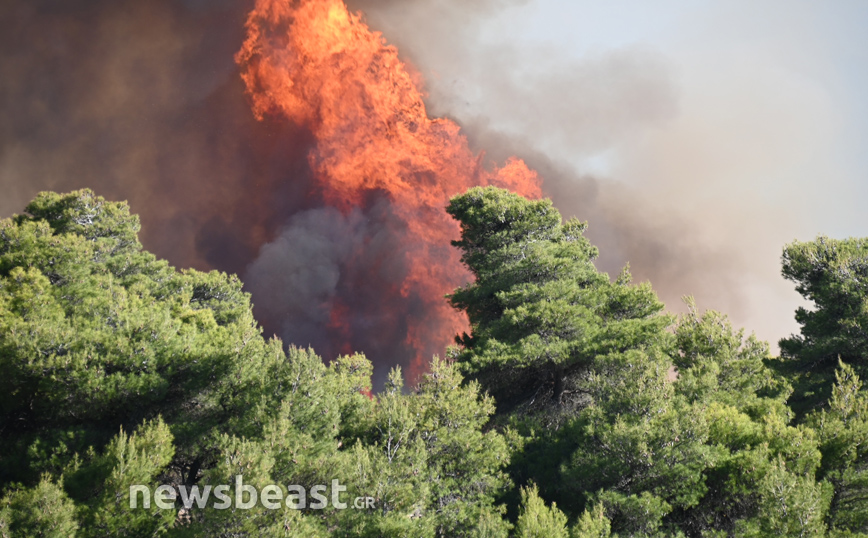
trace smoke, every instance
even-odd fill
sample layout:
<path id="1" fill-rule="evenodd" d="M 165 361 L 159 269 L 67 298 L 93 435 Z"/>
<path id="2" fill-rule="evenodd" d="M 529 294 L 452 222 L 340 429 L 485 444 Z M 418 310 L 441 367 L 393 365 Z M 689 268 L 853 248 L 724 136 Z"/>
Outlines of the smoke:
<path id="1" fill-rule="evenodd" d="M 808 156 L 822 155 L 832 137 L 829 106 L 817 92 L 769 67 L 769 58 L 750 58 L 755 51 L 731 47 L 740 38 L 733 36 L 717 50 L 685 60 L 641 42 L 606 48 L 587 48 L 578 54 L 515 38 L 517 24 L 525 24 L 523 16 L 507 17 L 534 3 L 491 0 L 475 4 L 470 14 L 450 3 L 419 0 L 395 7 L 389 2 L 350 1 L 351 7 L 364 8 L 372 28 L 383 30 L 425 79 L 430 112 L 456 118 L 474 149 L 497 161 L 516 154 L 542 176 L 544 192 L 566 216 L 589 221 L 588 237 L 601 248 L 597 267 L 612 274 L 628 263 L 637 280 L 649 280 L 671 311 L 682 311 L 681 297 L 694 294 L 700 307 L 717 309 L 772 342 L 794 330 L 792 314 L 800 299 L 779 276 L 779 252 L 794 236 L 815 234 L 800 216 L 811 212 L 805 196 L 809 181 L 823 173 Z M 762 36 L 779 48 L 784 40 L 765 24 Z M 602 11 L 587 3 L 581 13 L 590 17 Z"/>
<path id="2" fill-rule="evenodd" d="M 328 359 L 356 349 L 369 353 L 381 378 L 386 367 L 441 352 L 447 342 L 418 334 L 429 326 L 438 334 L 452 332 L 442 292 L 400 284 L 421 281 L 444 267 L 432 263 L 420 274 L 413 260 L 455 260 L 447 239 L 435 243 L 407 243 L 409 214 L 396 209 L 387 193 L 374 189 L 351 205 L 334 202 L 310 153 L 322 139 L 310 124 L 268 114 L 256 121 L 233 57 L 245 39 L 244 23 L 254 1 L 19 0 L 0 4 L 0 114 L 0 216 L 19 211 L 39 191 L 91 187 L 110 199 L 128 199 L 142 220 L 145 247 L 176 265 L 241 273 L 265 331 L 300 345 L 311 344 Z M 437 1 L 429 0 L 354 0 L 349 9 L 365 11 L 367 21 L 397 47 L 414 80 L 424 79 L 428 115 L 455 118 L 469 143 L 468 155 L 485 151 L 478 168 L 491 170 L 515 154 L 541 175 L 545 192 L 565 214 L 590 221 L 589 236 L 600 248 L 599 268 L 614 273 L 628 260 L 637 279 L 650 280 L 671 309 L 683 294 L 696 294 L 700 305 L 724 310 L 768 339 L 786 334 L 792 308 L 777 277 L 780 246 L 806 228 L 793 215 L 803 208 L 783 189 L 771 194 L 752 187 L 764 175 L 780 173 L 775 165 L 829 133 L 821 98 L 808 92 L 791 102 L 758 103 L 751 94 L 729 101 L 727 71 L 706 79 L 700 93 L 665 52 L 640 44 L 585 51 L 577 57 L 546 45 L 510 42 L 508 26 L 498 27 L 500 15 L 532 5 L 532 0 Z M 754 86 L 767 96 L 782 85 L 757 65 Z M 754 118 L 740 123 L 723 113 L 708 120 L 709 110 L 721 110 L 723 101 L 736 118 Z M 798 138 L 808 125 L 818 137 Z M 438 197 L 424 211 L 438 211 Z M 460 283 L 460 275 L 452 274 L 445 281 Z"/>
<path id="3" fill-rule="evenodd" d="M 353 257 L 356 246 L 367 237 L 377 234 L 366 229 L 367 221 L 357 208 L 346 216 L 335 208 L 327 207 L 303 211 L 293 216 L 277 238 L 261 248 L 257 258 L 249 266 L 245 274 L 250 291 L 257 297 L 258 315 L 281 329 L 280 333 L 289 341 L 301 345 L 328 342 L 328 329 L 338 296 L 342 270 Z M 328 355 L 342 351 L 338 348 L 320 350 Z"/>
<path id="4" fill-rule="evenodd" d="M 251 115 L 233 58 L 243 38 L 243 25 L 250 3 L 110 0 L 38 1 L 0 2 L 0 23 L 5 29 L 0 38 L 0 112 L 5 120 L 0 125 L 0 215 L 18 213 L 39 190 L 67 190 L 88 187 L 111 199 L 126 199 L 143 220 L 142 239 L 146 247 L 177 265 L 242 272 L 264 241 L 271 239 L 288 217 L 306 205 L 310 173 L 305 159 L 310 142 L 307 132 L 286 122 L 257 122 Z"/>
<path id="5" fill-rule="evenodd" d="M 380 199 L 366 208 L 353 208 L 347 215 L 332 206 L 307 210 L 292 217 L 275 240 L 264 245 L 245 273 L 248 288 L 256 299 L 256 316 L 269 327 L 274 327 L 285 340 L 300 345 L 312 345 L 327 358 L 355 351 L 353 344 L 362 343 L 369 357 L 378 358 L 377 382 L 382 383 L 387 368 L 397 363 L 409 369 L 410 376 L 418 376 L 420 366 L 409 361 L 421 352 L 430 356 L 443 351 L 445 342 L 425 338 L 421 349 L 407 337 L 414 325 L 434 327 L 443 322 L 424 290 L 411 288 L 406 294 L 400 293 L 400 286 L 413 272 L 405 253 L 395 247 L 407 237 L 406 223 L 394 213 L 394 206 L 387 199 Z M 447 246 L 437 253 L 448 259 Z"/>
<path id="6" fill-rule="evenodd" d="M 451 197 L 476 185 L 498 184 L 530 197 L 540 197 L 539 177 L 519 159 L 508 158 L 503 166 L 483 166 L 453 121 L 429 116 L 413 73 L 399 60 L 396 48 L 388 46 L 356 16 L 349 13 L 341 0 L 258 0 L 249 18 L 247 39 L 237 57 L 257 117 L 283 116 L 308 129 L 315 142 L 308 158 L 322 201 L 346 214 L 360 209 L 372 222 L 369 232 L 347 245 L 352 250 L 337 270 L 341 292 L 329 305 L 329 330 L 318 346 L 333 349 L 337 343 L 367 350 L 384 349 L 384 356 L 400 357 L 412 384 L 426 367 L 433 353 L 442 353 L 457 333 L 467 330 L 467 317 L 447 306 L 443 297 L 470 278 L 450 242 L 458 237 L 459 227 L 443 210 Z M 281 335 L 293 339 L 301 326 L 290 319 Z M 378 317 L 401 329 L 400 334 L 386 334 Z M 389 232 L 382 248 L 376 248 L 383 230 Z M 295 268 L 276 266 L 278 274 Z M 372 290 L 371 301 L 359 302 Z M 255 272 L 246 281 L 256 281 Z"/>
<path id="7" fill-rule="evenodd" d="M 476 135 L 472 139 L 481 146 L 494 149 L 491 153 L 495 156 L 518 152 L 545 180 L 545 190 L 565 216 L 576 216 L 589 222 L 588 236 L 600 249 L 600 256 L 596 263 L 597 267 L 615 276 L 626 263 L 637 281 L 650 281 L 670 309 L 678 311 L 683 295 L 694 294 L 706 305 L 737 316 L 746 314 L 748 288 L 743 285 L 750 261 L 736 244 L 727 243 L 730 238 L 724 237 L 722 241 L 711 241 L 702 225 L 702 216 L 696 215 L 699 225 L 692 222 L 670 201 L 659 202 L 628 185 L 578 172 L 573 164 L 564 160 L 557 160 L 533 148 L 532 142 L 521 137 L 507 135 L 470 123 L 468 129 Z M 712 203 L 702 208 L 708 215 L 718 210 Z M 777 246 L 771 253 L 777 255 Z"/>

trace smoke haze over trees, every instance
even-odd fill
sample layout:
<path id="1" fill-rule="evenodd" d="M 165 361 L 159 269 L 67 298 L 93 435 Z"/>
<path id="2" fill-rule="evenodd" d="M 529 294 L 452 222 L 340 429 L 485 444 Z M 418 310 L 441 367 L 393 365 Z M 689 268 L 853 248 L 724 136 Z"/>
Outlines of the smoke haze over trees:
<path id="1" fill-rule="evenodd" d="M 325 205 L 313 187 L 307 155 L 313 141 L 308 131 L 281 119 L 253 120 L 233 56 L 244 39 L 243 24 L 253 2 L 123 1 L 80 0 L 69 2 L 8 2 L 0 6 L 0 18 L 9 30 L 0 38 L 1 106 L 5 121 L 0 130 L 0 215 L 10 215 L 43 189 L 97 188 L 105 196 L 127 199 L 144 220 L 142 239 L 147 248 L 181 266 L 240 273 L 254 296 L 257 317 L 269 333 L 289 334 L 285 325 L 295 323 L 299 335 L 317 318 L 295 319 L 291 306 L 268 307 L 278 282 L 262 266 L 279 255 L 273 247 L 261 252 L 265 244 L 289 245 L 292 225 Z M 789 312 L 796 304 L 778 291 L 787 287 L 776 278 L 774 249 L 795 234 L 815 233 L 761 193 L 752 203 L 752 191 L 730 181 L 736 177 L 777 173 L 765 162 L 780 162 L 788 139 L 736 121 L 720 125 L 782 142 L 764 148 L 768 156 L 741 154 L 725 140 L 710 149 L 683 144 L 686 134 L 662 146 L 640 145 L 633 156 L 672 154 L 671 147 L 685 147 L 678 157 L 685 165 L 683 174 L 662 160 L 646 168 L 649 180 L 628 166 L 623 174 L 582 165 L 608 149 L 634 145 L 669 125 L 682 126 L 684 114 L 696 109 L 680 70 L 668 53 L 640 43 L 595 51 L 577 57 L 518 41 L 506 47 L 497 32 L 479 30 L 501 14 L 534 8 L 535 2 L 489 1 L 444 3 L 371 1 L 350 2 L 349 8 L 365 10 L 368 20 L 423 74 L 431 114 L 458 118 L 474 151 L 485 151 L 485 161 L 502 162 L 513 154 L 522 158 L 543 177 L 545 192 L 565 214 L 590 221 L 588 236 L 603 248 L 596 266 L 613 274 L 628 260 L 637 279 L 653 281 L 667 306 L 678 311 L 682 294 L 694 294 L 700 304 L 721 308 L 770 339 L 796 329 L 783 315 L 759 314 L 769 307 Z M 773 121 L 782 116 L 805 118 L 787 132 L 799 133 L 806 122 L 818 133 L 829 132 L 822 101 L 804 92 L 777 108 L 759 109 L 752 100 L 730 110 Z M 407 349 L 403 344 L 392 348 L 360 337 L 357 347 L 369 348 L 382 382 L 388 364 L 400 362 Z M 385 239 L 395 228 L 386 211 L 373 202 L 363 236 Z M 353 305 L 359 318 L 391 317 L 389 310 L 362 299 Z M 321 330 L 306 337 L 328 357 L 340 352 Z M 711 162 L 720 188 L 701 188 L 696 178 L 708 171 Z M 304 292 L 329 289 L 329 267 L 323 267 L 324 280 Z M 347 258 L 331 244 L 319 259 Z M 731 154 L 744 166 L 731 169 L 722 155 Z M 408 303 L 397 308 L 421 316 L 421 310 Z M 356 286 L 347 274 L 342 289 Z M 714 131 L 707 136 L 710 146 L 718 140 Z M 383 275 L 400 273 L 399 263 Z M 797 105 L 804 115 L 788 115 Z"/>

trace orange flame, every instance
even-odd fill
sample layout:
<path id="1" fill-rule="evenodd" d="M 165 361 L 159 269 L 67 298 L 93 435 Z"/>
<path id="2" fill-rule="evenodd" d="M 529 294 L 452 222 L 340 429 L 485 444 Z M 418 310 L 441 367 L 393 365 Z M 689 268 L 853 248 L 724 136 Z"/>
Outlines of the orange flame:
<path id="1" fill-rule="evenodd" d="M 358 14 L 350 14 L 342 0 L 258 0 L 247 21 L 247 37 L 237 57 L 256 117 L 279 113 L 310 130 L 316 143 L 308 158 L 325 201 L 348 213 L 353 206 L 363 206 L 365 196 L 373 192 L 386 195 L 396 216 L 406 224 L 403 243 L 395 247 L 403 249 L 410 270 L 404 280 L 393 288 L 404 297 L 412 293 L 427 300 L 427 319 L 409 320 L 406 341 L 417 352 L 407 377 L 413 381 L 422 373 L 431 357 L 424 354 L 448 344 L 455 334 L 467 329 L 467 318 L 449 307 L 443 296 L 469 279 L 454 248 L 445 253 L 443 247 L 458 236 L 459 228 L 443 210 L 451 197 L 475 185 L 497 184 L 531 198 L 541 197 L 540 180 L 519 158 L 510 159 L 502 169 L 486 170 L 470 149 L 457 124 L 447 119 L 429 119 L 419 88 L 394 47 L 386 44 L 380 33 L 371 31 Z M 344 325 L 349 312 L 335 308 L 329 325 Z"/>

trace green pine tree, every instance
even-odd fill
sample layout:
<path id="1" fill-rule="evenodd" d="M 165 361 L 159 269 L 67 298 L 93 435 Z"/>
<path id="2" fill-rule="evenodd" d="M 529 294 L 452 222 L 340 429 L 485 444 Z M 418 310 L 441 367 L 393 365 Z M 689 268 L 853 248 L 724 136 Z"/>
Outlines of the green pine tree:
<path id="1" fill-rule="evenodd" d="M 868 375 L 868 296 L 865 291 L 868 284 L 868 238 L 855 238 L 837 240 L 822 236 L 811 242 L 795 242 L 785 247 L 782 258 L 783 276 L 796 284 L 796 290 L 806 299 L 813 303 L 813 309 L 801 307 L 796 311 L 796 319 L 801 326 L 800 334 L 780 340 L 782 362 L 777 363 L 778 369 L 793 379 L 795 391 L 790 403 L 800 415 L 819 407 L 828 400 L 834 380 L 835 370 L 840 359 L 851 365 L 860 376 Z"/>
<path id="2" fill-rule="evenodd" d="M 838 532 L 868 535 L 868 393 L 863 390 L 861 380 L 852 367 L 840 362 L 831 397 L 825 409 L 811 414 L 806 422 L 816 430 L 820 443 L 819 447 L 822 453 L 822 462 L 819 474 L 833 489 L 828 518 L 829 527 Z"/>
<path id="3" fill-rule="evenodd" d="M 546 506 L 545 502 L 540 498 L 536 486 L 532 485 L 521 490 L 522 505 L 516 528 L 516 538 L 569 538 L 570 534 L 567 529 L 567 517 L 558 509 L 556 505 Z"/>
<path id="4" fill-rule="evenodd" d="M 631 285 L 627 270 L 614 282 L 592 265 L 598 251 L 583 235 L 586 225 L 574 219 L 565 223 L 549 200 L 531 201 L 499 188 L 474 188 L 452 199 L 446 211 L 461 224 L 461 240 L 452 243 L 462 250 L 462 260 L 476 278 L 473 283 L 455 291 L 450 297 L 451 304 L 469 314 L 472 332 L 457 339 L 461 347 L 456 356 L 462 370 L 492 394 L 503 412 L 516 409 L 526 413 L 554 412 L 553 418 L 584 406 L 588 400 L 582 384 L 596 357 L 610 352 L 653 347 L 668 338 L 663 330 L 672 320 L 660 314 L 663 306 L 648 285 Z"/>
<path id="5" fill-rule="evenodd" d="M 53 482 L 50 477 L 44 475 L 37 485 L 31 488 L 15 487 L 0 500 L 0 538 L 72 538 L 76 536 L 79 526 L 75 516 L 75 505 L 64 492 L 63 485 Z"/>

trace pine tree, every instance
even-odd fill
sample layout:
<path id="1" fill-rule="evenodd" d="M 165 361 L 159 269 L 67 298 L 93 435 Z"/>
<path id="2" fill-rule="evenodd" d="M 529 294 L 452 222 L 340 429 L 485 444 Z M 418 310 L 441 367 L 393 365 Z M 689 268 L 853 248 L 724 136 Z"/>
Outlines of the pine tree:
<path id="1" fill-rule="evenodd" d="M 549 201 L 531 201 L 495 188 L 475 188 L 453 199 L 447 211 L 460 222 L 462 259 L 477 279 L 451 296 L 452 304 L 467 311 L 473 334 L 461 336 L 456 357 L 461 367 L 497 398 L 501 413 L 509 412 L 526 441 L 512 462 L 515 481 L 531 479 L 546 486 L 543 494 L 575 512 L 599 502 L 612 514 L 613 531 L 652 532 L 661 527 L 663 518 L 674 510 L 693 507 L 705 493 L 703 471 L 711 462 L 710 448 L 704 445 L 708 428 L 703 412 L 675 392 L 671 377 L 674 340 L 667 330 L 673 319 L 660 313 L 662 306 L 648 284 L 633 285 L 626 270 L 613 282 L 592 265 L 598 251 L 581 235 L 586 226 L 574 220 L 564 223 Z"/>
<path id="2" fill-rule="evenodd" d="M 461 225 L 461 240 L 452 243 L 462 250 L 462 260 L 476 278 L 473 283 L 455 291 L 450 297 L 451 305 L 468 313 L 472 332 L 457 339 L 461 347 L 456 356 L 462 370 L 492 394 L 502 411 L 519 408 L 532 413 L 553 409 L 558 413 L 582 407 L 588 401 L 581 383 L 596 357 L 613 351 L 651 348 L 667 338 L 663 330 L 671 320 L 659 314 L 663 307 L 648 285 L 631 285 L 627 270 L 613 283 L 592 264 L 598 252 L 583 235 L 586 225 L 574 219 L 565 223 L 549 200 L 531 201 L 499 188 L 474 188 L 452 199 L 447 210 Z"/>
<path id="3" fill-rule="evenodd" d="M 780 340 L 782 361 L 777 368 L 794 380 L 795 393 L 790 403 L 800 415 L 821 406 L 829 397 L 839 359 L 852 366 L 860 376 L 868 375 L 868 292 L 868 238 L 855 238 L 837 240 L 822 236 L 811 242 L 795 242 L 785 247 L 782 258 L 783 276 L 796 284 L 796 290 L 815 306 L 811 309 L 800 307 L 796 313 L 796 319 L 801 326 L 800 334 Z"/>
<path id="4" fill-rule="evenodd" d="M 569 534 L 566 526 L 568 518 L 558 509 L 556 505 L 546 506 L 545 502 L 538 496 L 538 488 L 534 485 L 521 490 L 522 505 L 516 528 L 516 538 L 568 538 Z"/>
<path id="5" fill-rule="evenodd" d="M 56 484 L 47 476 L 43 476 L 39 483 L 31 488 L 15 488 L 0 500 L 0 538 L 69 538 L 75 536 L 79 526 L 75 516 L 75 506 L 65 493 L 61 484 Z"/>
<path id="6" fill-rule="evenodd" d="M 266 377 L 283 355 L 279 343 L 266 343 L 251 313 L 249 298 L 238 279 L 217 272 L 177 271 L 142 249 L 137 237 L 139 222 L 124 203 L 108 202 L 85 189 L 68 194 L 42 193 L 26 208 L 26 213 L 0 222 L 0 371 L 0 430 L 5 441 L 0 449 L 0 487 L 13 480 L 33 485 L 45 471 L 56 475 L 77 453 L 82 454 L 91 446 L 100 451 L 121 428 L 130 432 L 146 420 L 162 416 L 171 429 L 176 450 L 172 465 L 182 480 L 194 481 L 198 471 L 213 456 L 209 438 L 246 422 L 243 418 L 280 379 Z"/>
<path id="7" fill-rule="evenodd" d="M 678 378 L 674 385 L 677 394 L 701 412 L 708 426 L 707 442 L 712 458 L 702 477 L 708 492 L 695 505 L 675 513 L 670 519 L 691 536 L 717 532 L 723 535 L 765 536 L 774 533 L 789 535 L 802 524 L 813 536 L 824 531 L 823 515 L 827 506 L 826 489 L 817 483 L 817 469 L 821 460 L 815 431 L 804 426 L 791 424 L 792 413 L 786 404 L 792 388 L 766 366 L 769 355 L 768 345 L 733 328 L 725 316 L 713 311 L 699 314 L 692 300 L 688 299 L 689 312 L 680 318 L 675 331 L 677 350 L 673 357 L 678 369 Z"/>
<path id="8" fill-rule="evenodd" d="M 852 367 L 840 362 L 831 397 L 825 409 L 811 414 L 806 422 L 816 430 L 820 443 L 819 447 L 822 453 L 822 464 L 818 475 L 833 487 L 828 519 L 830 527 L 836 531 L 868 535 L 868 392 L 864 391 L 861 380 Z"/>

